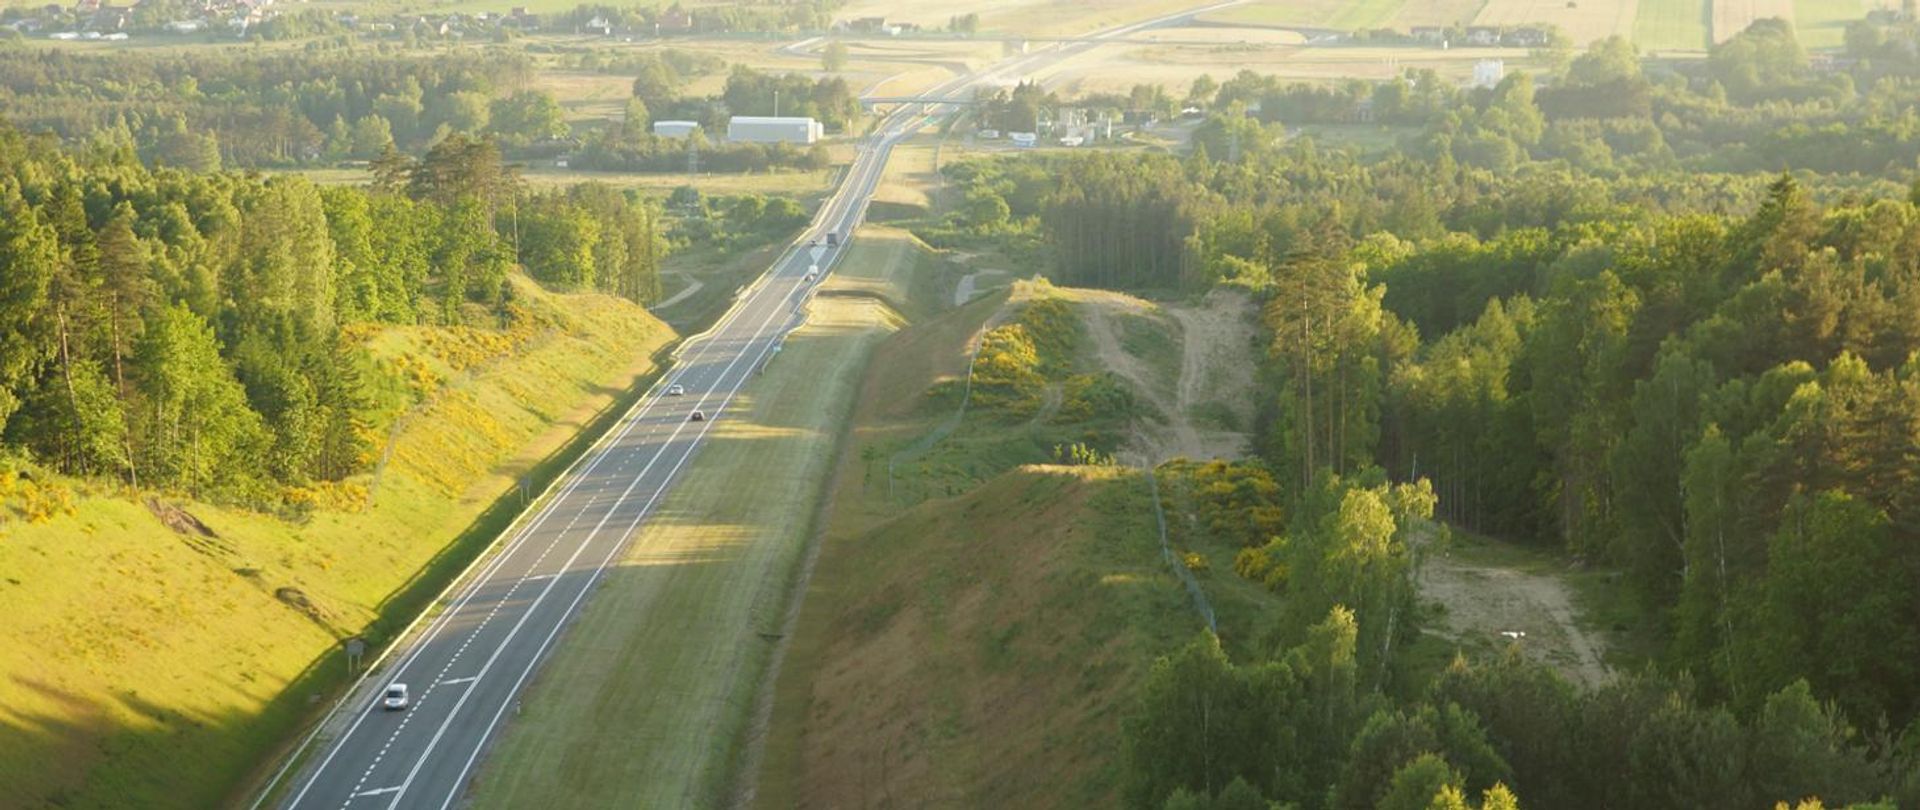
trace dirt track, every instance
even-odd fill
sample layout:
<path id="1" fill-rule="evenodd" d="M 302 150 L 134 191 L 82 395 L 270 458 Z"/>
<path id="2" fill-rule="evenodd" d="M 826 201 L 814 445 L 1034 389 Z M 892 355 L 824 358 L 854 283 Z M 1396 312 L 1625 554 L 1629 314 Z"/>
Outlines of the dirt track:
<path id="1" fill-rule="evenodd" d="M 1234 414 L 1238 427 L 1249 425 L 1254 392 L 1251 305 L 1243 295 L 1219 289 L 1209 294 L 1199 303 L 1158 306 L 1123 294 L 1073 289 L 1070 296 L 1079 305 L 1097 358 L 1110 370 L 1133 383 L 1135 390 L 1165 416 L 1166 422 L 1138 424 L 1130 451 L 1155 463 L 1179 456 L 1192 459 L 1237 458 L 1245 454 L 1249 436 L 1245 431 L 1202 426 L 1194 415 L 1201 405 L 1216 403 Z M 1154 318 L 1176 336 L 1181 349 L 1179 367 L 1170 386 L 1166 370 L 1157 369 L 1124 348 L 1116 316 L 1122 314 Z"/>
<path id="2" fill-rule="evenodd" d="M 1424 599 L 1441 603 L 1447 609 L 1431 632 L 1467 646 L 1490 644 L 1499 649 L 1515 643 L 1527 658 L 1553 666 L 1568 679 L 1589 687 L 1601 685 L 1613 677 L 1601 656 L 1604 644 L 1575 621 L 1576 611 L 1565 583 L 1550 575 L 1509 568 L 1477 565 L 1441 554 L 1425 559 L 1420 574 L 1420 589 Z M 1518 640 L 1501 634 L 1507 632 L 1523 633 Z"/>

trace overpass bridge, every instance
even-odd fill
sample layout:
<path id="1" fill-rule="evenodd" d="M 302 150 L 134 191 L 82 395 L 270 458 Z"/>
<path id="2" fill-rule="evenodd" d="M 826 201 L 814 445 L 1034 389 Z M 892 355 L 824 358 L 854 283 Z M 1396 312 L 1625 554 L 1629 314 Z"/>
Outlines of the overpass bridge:
<path id="1" fill-rule="evenodd" d="M 958 105 L 972 105 L 978 103 L 973 97 L 908 96 L 863 96 L 859 100 L 863 106 L 871 106 L 887 104 L 913 104 Z"/>

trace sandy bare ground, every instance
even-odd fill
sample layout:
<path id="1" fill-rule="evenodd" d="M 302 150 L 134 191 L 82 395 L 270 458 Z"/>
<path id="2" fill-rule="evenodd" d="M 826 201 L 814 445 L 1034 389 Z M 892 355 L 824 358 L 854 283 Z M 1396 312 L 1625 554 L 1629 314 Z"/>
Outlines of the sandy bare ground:
<path id="1" fill-rule="evenodd" d="M 1570 680 L 1589 687 L 1601 685 L 1613 677 L 1602 657 L 1604 643 L 1576 622 L 1577 613 L 1565 583 L 1551 575 L 1469 563 L 1443 554 L 1430 555 L 1422 564 L 1418 580 L 1423 598 L 1444 605 L 1446 609 L 1432 632 L 1468 647 L 1487 645 L 1500 649 L 1514 643 L 1527 658 L 1550 665 Z M 1525 634 L 1516 639 L 1501 634 L 1511 632 Z"/>
<path id="2" fill-rule="evenodd" d="M 1166 416 L 1166 423 L 1140 422 L 1127 452 L 1155 463 L 1179 456 L 1197 460 L 1241 458 L 1246 452 L 1249 436 L 1246 432 L 1201 425 L 1195 418 L 1197 408 L 1208 403 L 1220 403 L 1235 413 L 1238 425 L 1249 425 L 1254 394 L 1252 305 L 1242 294 L 1216 289 L 1197 304 L 1157 306 L 1137 298 L 1104 291 L 1072 290 L 1068 294 L 1079 305 L 1094 351 L 1101 364 L 1132 383 L 1136 391 Z M 1158 319 L 1176 335 L 1181 346 L 1178 374 L 1171 376 L 1124 349 L 1116 316 L 1127 314 Z"/>

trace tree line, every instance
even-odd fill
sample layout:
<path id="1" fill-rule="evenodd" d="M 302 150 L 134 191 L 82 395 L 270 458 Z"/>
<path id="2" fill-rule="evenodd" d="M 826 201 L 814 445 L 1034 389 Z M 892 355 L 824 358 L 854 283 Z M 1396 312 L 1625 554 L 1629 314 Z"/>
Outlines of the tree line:
<path id="1" fill-rule="evenodd" d="M 302 178 L 149 170 L 129 148 L 65 151 L 53 139 L 0 131 L 0 413 L 5 452 L 63 473 L 107 477 L 137 488 L 172 490 L 266 505 L 280 503 L 286 489 L 343 479 L 365 469 L 373 454 L 378 393 L 369 382 L 360 324 L 440 324 L 495 328 L 520 318 L 509 278 L 518 268 L 558 289 L 598 290 L 644 303 L 657 296 L 661 249 L 656 214 L 642 200 L 600 186 L 526 195 L 491 143 L 450 137 L 417 162 L 390 153 L 372 187 L 319 186 Z"/>
<path id="2" fill-rule="evenodd" d="M 1232 284 L 1258 296 L 1270 344 L 1262 367 L 1257 472 L 1220 473 L 1204 484 L 1223 504 L 1195 500 L 1198 520 L 1248 528 L 1253 508 L 1282 510 L 1287 528 L 1250 531 L 1234 574 L 1283 593 L 1290 607 L 1231 661 L 1208 640 L 1169 659 L 1144 691 L 1128 736 L 1135 806 L 1513 806 L 1747 807 L 1817 795 L 1834 804 L 1920 803 L 1920 523 L 1920 202 L 1904 143 L 1917 98 L 1887 64 L 1867 91 L 1811 68 L 1780 26 L 1761 23 L 1722 48 L 1696 75 L 1650 74 L 1624 42 L 1604 42 L 1568 61 L 1547 91 L 1519 73 L 1488 89 L 1458 92 L 1424 76 L 1370 87 L 1373 114 L 1406 115 L 1411 135 L 1372 155 L 1290 135 L 1280 123 L 1219 109 L 1198 126 L 1189 155 L 1086 155 L 962 161 L 943 168 L 965 204 L 918 228 L 934 240 L 1040 251 L 1055 278 L 1075 284 L 1176 292 Z M 1658 648 L 1643 671 L 1598 689 L 1579 689 L 1519 660 L 1460 662 L 1432 684 L 1402 681 L 1393 640 L 1423 619 L 1420 608 L 1395 610 L 1420 553 L 1380 511 L 1326 495 L 1392 482 L 1429 482 L 1434 515 L 1458 526 L 1548 548 L 1619 572 Z M 1293 654 L 1312 631 L 1352 636 L 1353 706 L 1329 727 L 1312 670 Z M 1285 105 L 1335 104 L 1338 91 L 1282 89 Z M 1216 87 L 1231 108 L 1265 80 Z"/>

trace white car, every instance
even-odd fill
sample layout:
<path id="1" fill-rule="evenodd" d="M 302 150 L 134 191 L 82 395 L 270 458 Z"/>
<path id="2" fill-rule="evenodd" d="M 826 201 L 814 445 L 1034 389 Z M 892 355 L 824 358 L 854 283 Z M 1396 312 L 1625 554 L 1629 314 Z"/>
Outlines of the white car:
<path id="1" fill-rule="evenodd" d="M 407 684 L 402 683 L 393 683 L 386 688 L 381 701 L 382 707 L 387 710 L 403 710 L 407 708 L 409 703 L 409 696 Z"/>
<path id="2" fill-rule="evenodd" d="M 685 394 L 684 386 L 680 384 L 674 384 L 669 386 L 666 392 L 668 396 L 681 396 Z"/>
<path id="3" fill-rule="evenodd" d="M 819 275 L 819 267 L 816 265 L 811 265 L 805 275 L 805 280 L 810 281 L 815 280 Z"/>

